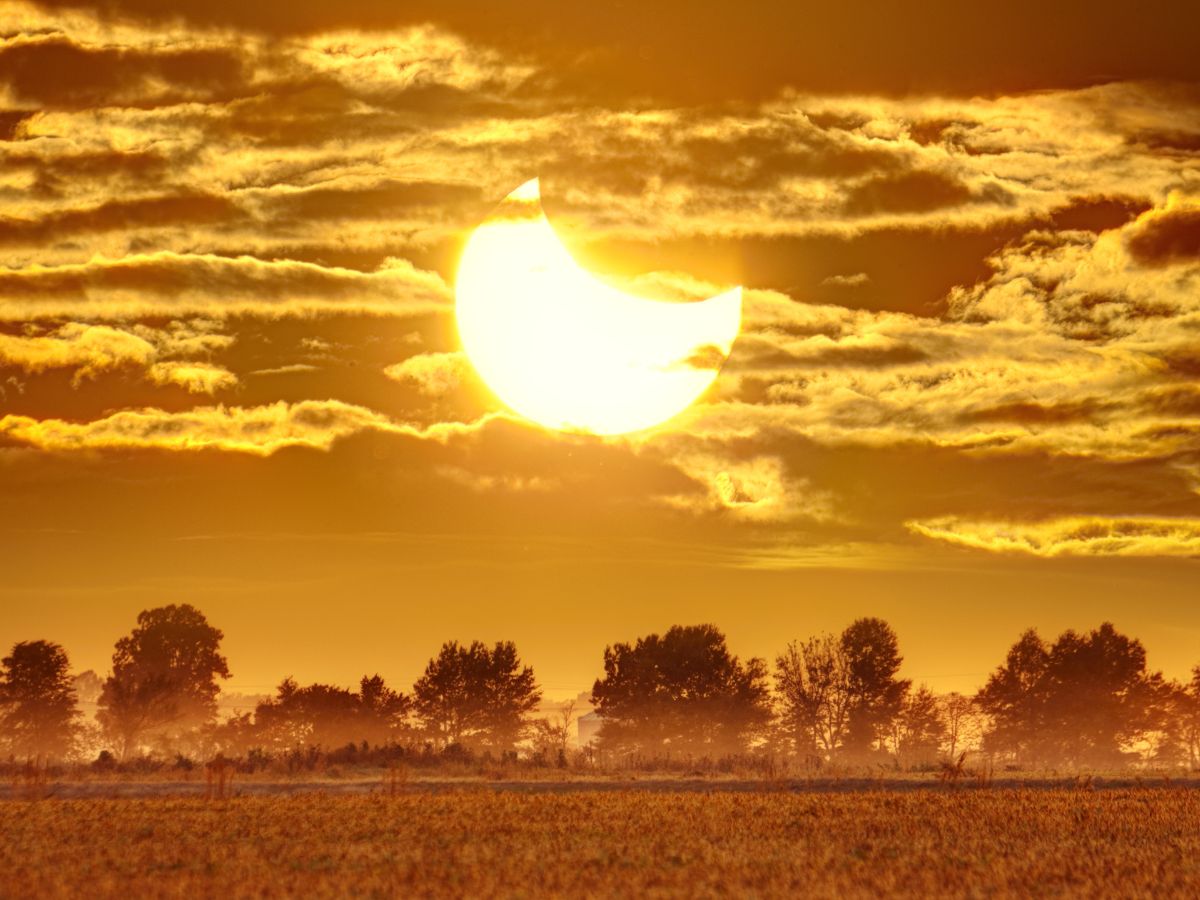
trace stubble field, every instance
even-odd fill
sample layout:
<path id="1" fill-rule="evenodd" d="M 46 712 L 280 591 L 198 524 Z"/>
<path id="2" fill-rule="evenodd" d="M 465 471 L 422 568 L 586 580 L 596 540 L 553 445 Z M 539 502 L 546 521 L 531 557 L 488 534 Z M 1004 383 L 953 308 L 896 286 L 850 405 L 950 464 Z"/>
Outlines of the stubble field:
<path id="1" fill-rule="evenodd" d="M 13 897 L 78 896 L 649 896 L 877 896 L 1017 895 L 1200 896 L 1200 792 L 1183 786 L 1102 790 L 1004 788 L 851 793 L 618 791 L 545 793 L 475 790 L 344 796 L 315 793 L 211 800 L 187 798 L 0 800 L 0 894 Z"/>

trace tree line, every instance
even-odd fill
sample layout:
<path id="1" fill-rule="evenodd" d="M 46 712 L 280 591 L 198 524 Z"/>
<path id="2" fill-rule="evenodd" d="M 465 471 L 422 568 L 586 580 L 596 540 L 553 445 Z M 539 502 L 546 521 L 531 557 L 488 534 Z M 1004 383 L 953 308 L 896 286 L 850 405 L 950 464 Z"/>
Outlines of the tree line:
<path id="1" fill-rule="evenodd" d="M 717 759 L 749 754 L 787 755 L 815 767 L 832 762 L 912 767 L 935 766 L 973 752 L 1016 766 L 1116 767 L 1144 761 L 1196 768 L 1200 763 L 1200 665 L 1185 684 L 1148 670 L 1144 647 L 1106 622 L 1087 634 L 1068 630 L 1050 642 L 1027 630 L 975 695 L 937 694 L 898 676 L 903 661 L 895 631 L 880 618 L 861 618 L 842 631 L 790 642 L 769 666 L 763 658 L 740 659 L 729 651 L 724 634 L 713 625 L 680 626 L 605 648 L 602 671 L 589 696 L 601 724 L 595 741 L 582 751 L 630 759 Z M 0 753 L 12 760 L 82 758 L 88 752 L 115 759 L 170 755 L 247 757 L 343 747 L 422 747 L 428 752 L 567 758 L 574 725 L 573 704 L 553 716 L 536 716 L 543 696 L 531 667 L 523 663 L 513 642 L 444 643 L 408 692 L 390 687 L 380 675 L 364 675 L 355 689 L 286 679 L 251 711 L 218 718 L 220 683 L 232 674 L 220 646 L 224 636 L 198 609 L 183 603 L 142 611 L 130 633 L 115 643 L 111 671 L 100 686 L 95 723 L 84 723 L 67 654 L 60 645 L 44 640 L 18 642 L 0 663 Z"/>

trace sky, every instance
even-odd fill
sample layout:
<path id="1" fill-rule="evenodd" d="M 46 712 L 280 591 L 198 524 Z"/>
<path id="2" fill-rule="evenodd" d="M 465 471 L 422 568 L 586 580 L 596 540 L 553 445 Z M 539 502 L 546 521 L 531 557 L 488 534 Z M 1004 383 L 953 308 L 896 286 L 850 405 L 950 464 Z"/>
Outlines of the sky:
<path id="1" fill-rule="evenodd" d="M 772 658 L 790 641 L 882 615 L 899 633 L 906 676 L 940 691 L 975 689 L 1027 626 L 1049 636 L 1110 621 L 1145 642 L 1151 667 L 1184 678 L 1200 652 L 1200 61 L 1194 51 L 1200 11 L 1178 4 L 1014 3 L 987 9 L 935 0 L 920 11 L 849 2 L 809 9 L 774 3 L 253 2 L 120 0 L 0 2 L 0 646 L 38 637 L 62 642 L 76 668 L 106 671 L 113 644 L 147 606 L 192 602 L 224 631 L 233 691 L 264 692 L 287 675 L 348 685 L 369 672 L 408 685 L 444 639 L 514 640 L 551 697 L 574 696 L 601 673 L 603 647 L 677 624 L 717 623 L 738 655 Z M 683 414 L 645 432 L 607 438 L 545 430 L 511 411 L 483 384 L 462 352 L 453 318 L 456 264 L 465 240 L 503 196 L 537 176 L 547 217 L 577 261 L 606 282 L 651 298 L 698 299 L 743 286 L 742 329 L 714 386 Z"/>

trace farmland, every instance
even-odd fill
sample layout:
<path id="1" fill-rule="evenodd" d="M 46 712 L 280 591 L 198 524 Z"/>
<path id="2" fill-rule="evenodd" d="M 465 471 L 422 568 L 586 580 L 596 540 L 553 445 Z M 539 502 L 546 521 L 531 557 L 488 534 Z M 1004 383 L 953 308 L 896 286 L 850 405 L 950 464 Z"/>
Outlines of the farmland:
<path id="1" fill-rule="evenodd" d="M 614 789 L 529 792 L 468 787 L 431 791 L 408 786 L 397 793 L 246 795 L 220 800 L 184 797 L 0 800 L 0 894 L 17 897 L 62 895 L 356 896 L 575 895 L 633 896 L 810 894 L 824 896 L 1008 894 L 1031 895 L 1195 895 L 1200 892 L 1200 792 L 1188 786 L 1157 785 L 1091 790 L 1090 786 L 847 791 Z"/>

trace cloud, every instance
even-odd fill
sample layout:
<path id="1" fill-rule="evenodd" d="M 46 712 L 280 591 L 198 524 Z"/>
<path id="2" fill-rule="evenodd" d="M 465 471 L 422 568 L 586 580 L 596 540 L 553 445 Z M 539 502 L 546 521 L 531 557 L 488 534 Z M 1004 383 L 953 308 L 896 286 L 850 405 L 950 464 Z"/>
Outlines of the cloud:
<path id="1" fill-rule="evenodd" d="M 398 381 L 408 381 L 414 383 L 423 394 L 430 396 L 441 396 L 454 391 L 471 371 L 471 365 L 465 354 L 457 351 L 419 354 L 386 368 L 385 373 L 388 377 Z"/>
<path id="2" fill-rule="evenodd" d="M 141 324 L 127 328 L 71 322 L 45 334 L 38 334 L 36 327 L 28 324 L 24 334 L 0 334 L 0 366 L 36 373 L 49 369 L 73 369 L 73 385 L 125 367 L 142 369 L 148 380 L 157 385 L 178 385 L 194 393 L 208 393 L 236 386 L 237 378 L 225 368 L 203 361 L 168 358 L 206 356 L 229 347 L 234 340 L 231 336 L 216 333 L 215 324 L 204 320 L 190 322 L 175 321 L 162 329 Z"/>
<path id="3" fill-rule="evenodd" d="M 1200 199 L 1172 193 L 1164 207 L 1146 212 L 1126 230 L 1128 250 L 1135 260 L 1146 265 L 1161 265 L 1175 263 L 1195 265 L 1200 262 Z"/>
<path id="4" fill-rule="evenodd" d="M 33 373 L 53 368 L 74 369 L 74 383 L 96 377 L 99 373 L 126 366 L 148 367 L 158 355 L 158 348 L 144 337 L 111 326 L 69 323 L 46 335 L 14 335 L 0 334 L 0 366 L 16 368 Z"/>
<path id="5" fill-rule="evenodd" d="M 865 271 L 852 274 L 837 274 L 828 276 L 821 281 L 821 286 L 855 287 L 866 284 L 870 281 L 869 275 Z"/>
<path id="6" fill-rule="evenodd" d="M 92 207 L 56 211 L 37 218 L 0 217 L 0 246 L 54 243 L 76 235 L 103 232 L 223 224 L 240 218 L 245 214 L 231 198 L 212 193 L 193 191 L 186 191 L 178 194 L 139 198 L 109 200 Z"/>
<path id="7" fill-rule="evenodd" d="M 373 315 L 416 315 L 449 310 L 450 290 L 438 275 L 417 269 L 405 260 L 394 260 L 370 273 L 287 260 L 268 261 L 246 256 L 232 258 L 208 254 L 181 254 L 165 251 L 112 259 L 98 256 L 86 263 L 55 266 L 33 265 L 0 272 L 0 290 L 6 298 L 0 317 L 10 321 L 77 316 L 117 318 L 196 314 L 217 317 L 252 315 L 270 318 L 340 312 Z"/>
<path id="8" fill-rule="evenodd" d="M 1200 556 L 1200 518 L 1088 517 L 1065 518 L 1033 523 L 977 521 L 946 517 L 924 521 L 909 521 L 906 526 L 915 534 L 968 548 L 1000 553 L 1017 553 L 1045 557 L 1074 556 Z"/>
<path id="9" fill-rule="evenodd" d="M 60 34 L 0 38 L 0 83 L 7 82 L 17 101 L 76 108 L 144 102 L 155 95 L 158 102 L 177 102 L 186 98 L 207 97 L 241 83 L 245 78 L 243 58 L 234 46 L 218 46 L 150 49 L 81 45 Z"/>
<path id="10" fill-rule="evenodd" d="M 198 362 L 167 361 L 153 364 L 147 373 L 150 380 L 161 385 L 173 384 L 183 387 L 191 393 L 213 394 L 218 391 L 231 389 L 239 383 L 237 377 L 225 368 L 210 363 Z"/>
<path id="11" fill-rule="evenodd" d="M 991 190 L 977 197 L 970 187 L 954 176 L 938 172 L 915 170 L 899 174 L 872 177 L 852 187 L 847 193 L 844 206 L 846 212 L 852 215 L 859 215 L 882 212 L 923 212 L 980 201 L 1003 202 L 1008 196 L 1001 190 Z"/>
<path id="12" fill-rule="evenodd" d="M 309 364 L 291 364 L 281 366 L 254 370 L 246 374 L 253 376 L 266 376 L 296 374 L 304 374 L 319 371 L 319 367 Z"/>
<path id="13" fill-rule="evenodd" d="M 673 466 L 702 487 L 703 493 L 671 494 L 659 497 L 664 505 L 698 514 L 719 513 L 737 521 L 760 523 L 779 523 L 804 519 L 826 522 L 834 517 L 834 498 L 828 491 L 816 490 L 806 479 L 790 477 L 781 459 L 764 456 L 741 460 L 735 455 L 686 451 L 660 455 L 659 459 Z"/>
<path id="14" fill-rule="evenodd" d="M 334 400 L 308 400 L 290 404 L 282 401 L 258 407 L 208 406 L 176 413 L 154 408 L 124 410 L 94 421 L 80 422 L 15 415 L 0 416 L 0 437 L 48 451 L 109 450 L 153 450 L 186 451 L 215 450 L 265 456 L 293 446 L 327 451 L 338 439 L 368 431 L 391 433 L 418 439 L 444 442 L 456 436 L 470 434 L 483 427 L 496 416 L 486 416 L 475 422 L 444 422 L 425 427 L 408 426 L 367 408 Z"/>
<path id="15" fill-rule="evenodd" d="M 895 94 L 948 93 L 966 96 L 1089 84 L 1102 78 L 1194 80 L 1197 67 L 1188 37 L 1200 23 L 1189 7 L 1174 16 L 1150 15 L 1131 18 L 1110 6 L 1047 10 L 1043 4 L 1022 0 L 1009 4 L 1003 17 L 980 18 L 978 11 L 947 0 L 930 2 L 918 24 L 904 8 L 871 8 L 869 17 L 855 4 L 801 11 L 764 0 L 733 6 L 710 5 L 701 10 L 682 0 L 663 0 L 651 5 L 622 8 L 619 17 L 590 6 L 534 0 L 506 10 L 478 0 L 413 0 L 405 4 L 376 0 L 333 5 L 323 0 L 260 0 L 254 3 L 205 0 L 183 0 L 166 5 L 152 0 L 37 0 L 47 10 L 93 9 L 109 18 L 142 20 L 156 28 L 182 21 L 201 28 L 236 29 L 288 37 L 339 30 L 380 31 L 427 21 L 514 56 L 535 58 L 564 89 L 613 102 L 655 95 L 674 102 L 717 102 L 760 98 L 797 84 L 813 90 Z"/>

